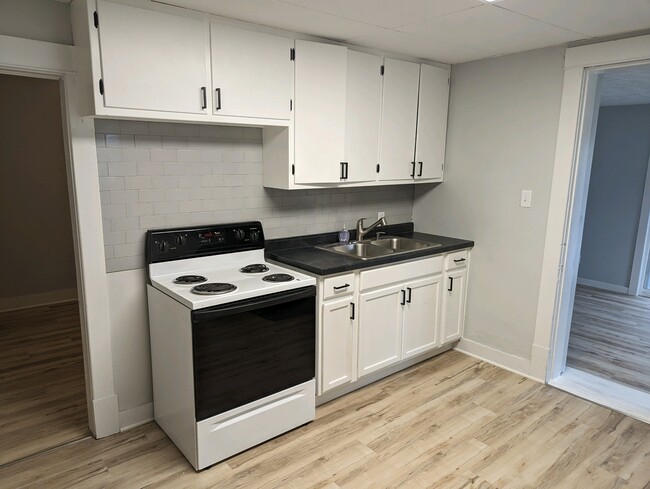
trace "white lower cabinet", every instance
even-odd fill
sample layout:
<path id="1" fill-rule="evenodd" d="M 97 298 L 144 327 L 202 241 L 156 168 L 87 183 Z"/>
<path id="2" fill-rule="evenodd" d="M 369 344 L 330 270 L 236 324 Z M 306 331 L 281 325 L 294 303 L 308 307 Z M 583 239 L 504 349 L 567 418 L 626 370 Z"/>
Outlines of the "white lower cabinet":
<path id="1" fill-rule="evenodd" d="M 437 275 L 406 283 L 406 295 L 404 311 L 404 322 L 402 344 L 402 358 L 406 359 L 428 351 L 440 345 L 439 322 L 441 307 L 441 289 L 442 275 Z"/>
<path id="2" fill-rule="evenodd" d="M 364 292 L 359 295 L 359 345 L 358 376 L 360 377 L 398 362 L 401 358 L 401 336 L 403 316 L 403 310 L 402 299 L 404 295 L 402 284 L 398 284 L 370 292 Z"/>
<path id="3" fill-rule="evenodd" d="M 467 267 L 463 268 L 447 271 L 445 275 L 443 294 L 443 303 L 444 305 L 442 318 L 442 342 L 450 342 L 461 338 L 464 324 L 467 287 Z"/>
<path id="4" fill-rule="evenodd" d="M 319 395 L 346 384 L 354 384 L 365 376 L 385 369 L 388 374 L 400 368 L 400 363 L 416 358 L 460 338 L 464 322 L 464 307 L 467 285 L 468 249 L 455 252 L 401 263 L 319 278 L 318 297 L 319 310 L 318 333 L 317 389 Z"/>
<path id="5" fill-rule="evenodd" d="M 321 328 L 321 366 L 319 378 L 319 391 L 325 391 L 346 383 L 356 380 L 356 309 L 352 295 L 344 298 L 326 302 L 322 305 Z"/>

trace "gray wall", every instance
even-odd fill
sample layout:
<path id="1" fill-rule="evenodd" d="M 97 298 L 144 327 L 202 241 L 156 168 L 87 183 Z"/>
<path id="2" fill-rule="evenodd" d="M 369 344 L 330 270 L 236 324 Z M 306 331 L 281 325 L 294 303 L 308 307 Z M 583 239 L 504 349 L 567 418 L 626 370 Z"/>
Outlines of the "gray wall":
<path id="1" fill-rule="evenodd" d="M 636 106 L 604 107 L 600 108 L 589 187 L 579 271 L 580 278 L 628 288 L 632 267 L 650 150 L 650 104 Z"/>
<path id="2" fill-rule="evenodd" d="M 286 191 L 263 188 L 262 135 L 260 128 L 252 128 L 183 124 L 153 123 L 134 121 L 96 120 L 96 132 L 107 271 L 112 272 L 143 267 L 144 239 L 146 229 L 200 224 L 209 224 L 261 219 L 267 238 L 299 235 L 340 230 L 345 223 L 350 230 L 360 217 L 376 220 L 378 211 L 384 211 L 389 223 L 408 222 L 412 219 L 413 185 Z"/>
<path id="3" fill-rule="evenodd" d="M 58 81 L 7 75 L 0 75 L 0 133 L 3 139 L 0 148 L 0 251 L 3 278 L 0 282 L 0 302 L 7 308 L 20 297 L 57 292 L 76 288 L 76 278 L 62 129 L 62 122 Z"/>
<path id="4" fill-rule="evenodd" d="M 70 4 L 51 0 L 0 0 L 0 35 L 4 35 L 69 45 L 73 45 L 70 15 Z"/>
<path id="5" fill-rule="evenodd" d="M 563 82 L 564 46 L 545 49 L 457 65 L 452 68 L 452 77 L 445 176 L 445 182 L 434 188 L 416 187 L 413 217 L 417 230 L 475 239 L 476 243 L 472 256 L 467 303 L 465 338 L 516 356 L 529 358 L 534 335 L 545 235 Z M 521 189 L 533 189 L 532 208 L 519 208 Z"/>

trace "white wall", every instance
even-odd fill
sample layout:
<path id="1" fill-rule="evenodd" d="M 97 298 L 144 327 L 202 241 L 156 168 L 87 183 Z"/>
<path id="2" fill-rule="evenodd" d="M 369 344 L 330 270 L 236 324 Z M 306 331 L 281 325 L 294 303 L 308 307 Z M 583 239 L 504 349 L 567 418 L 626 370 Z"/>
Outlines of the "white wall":
<path id="1" fill-rule="evenodd" d="M 70 4 L 51 0 L 0 0 L 0 35 L 18 37 L 55 43 L 72 45 L 72 32 L 70 16 Z"/>
<path id="2" fill-rule="evenodd" d="M 633 261 L 650 152 L 650 105 L 601 107 L 599 115 L 589 187 L 578 277 L 595 282 L 628 288 Z"/>
<path id="3" fill-rule="evenodd" d="M 473 342 L 524 359 L 529 359 L 534 334 L 544 242 L 563 82 L 564 46 L 545 49 L 457 65 L 452 70 L 448 136 L 444 183 L 435 187 L 415 186 L 414 220 L 416 230 L 473 239 L 476 243 L 472 255 L 467 304 L 465 337 Z M 519 203 L 521 189 L 533 189 L 532 208 L 520 208 Z"/>

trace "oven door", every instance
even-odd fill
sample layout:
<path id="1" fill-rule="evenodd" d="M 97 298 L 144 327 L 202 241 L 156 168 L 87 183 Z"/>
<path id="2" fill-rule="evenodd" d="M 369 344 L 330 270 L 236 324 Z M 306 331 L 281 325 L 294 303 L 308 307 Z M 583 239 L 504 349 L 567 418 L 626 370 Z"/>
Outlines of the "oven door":
<path id="1" fill-rule="evenodd" d="M 315 304 L 316 286 L 306 287 L 217 306 L 192 312 L 192 329 L 196 420 L 200 421 L 315 378 Z"/>

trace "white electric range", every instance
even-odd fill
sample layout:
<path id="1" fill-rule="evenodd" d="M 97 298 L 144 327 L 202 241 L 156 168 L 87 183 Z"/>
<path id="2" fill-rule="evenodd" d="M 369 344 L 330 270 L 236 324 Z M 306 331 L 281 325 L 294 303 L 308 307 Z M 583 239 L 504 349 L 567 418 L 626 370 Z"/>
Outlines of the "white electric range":
<path id="1" fill-rule="evenodd" d="M 198 471 L 206 467 L 314 419 L 315 415 L 315 278 L 267 262 L 264 258 L 264 233 L 260 222 L 243 223 L 148 231 L 146 241 L 146 260 L 149 277 L 148 294 L 155 420 Z"/>

